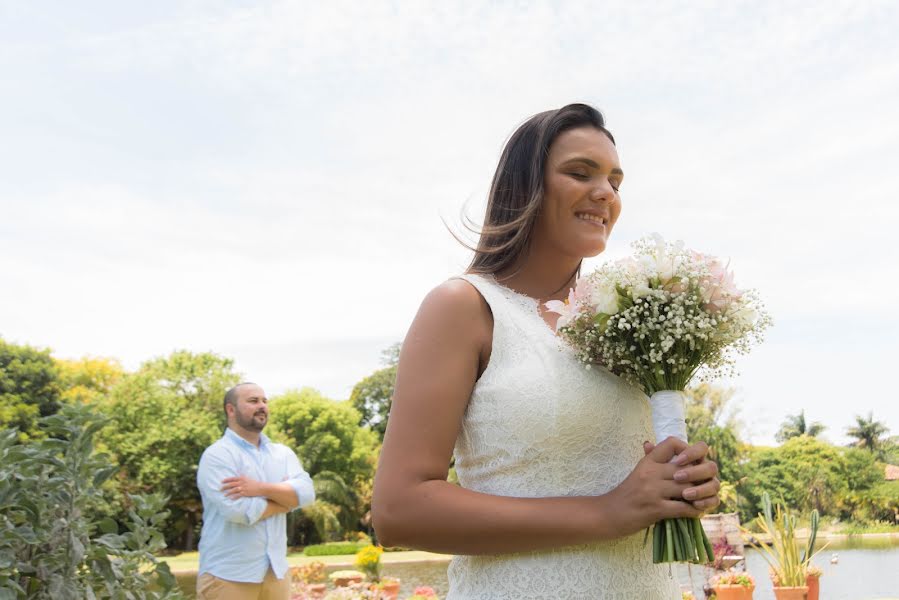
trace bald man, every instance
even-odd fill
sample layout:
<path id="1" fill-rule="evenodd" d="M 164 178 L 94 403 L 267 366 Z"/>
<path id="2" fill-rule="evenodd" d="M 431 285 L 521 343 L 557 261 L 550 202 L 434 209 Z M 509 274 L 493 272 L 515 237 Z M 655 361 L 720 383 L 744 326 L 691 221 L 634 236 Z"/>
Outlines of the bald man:
<path id="1" fill-rule="evenodd" d="M 199 463 L 197 481 L 204 507 L 203 524 L 199 546 L 200 560 L 197 584 L 197 600 L 289 600 L 288 566 L 286 559 L 286 513 L 314 502 L 314 492 L 311 479 L 303 469 L 295 453 L 286 446 L 272 442 L 262 432 L 269 418 L 268 400 L 262 388 L 254 383 L 244 382 L 228 390 L 222 403 L 229 423 L 223 436 L 204 451 Z"/>

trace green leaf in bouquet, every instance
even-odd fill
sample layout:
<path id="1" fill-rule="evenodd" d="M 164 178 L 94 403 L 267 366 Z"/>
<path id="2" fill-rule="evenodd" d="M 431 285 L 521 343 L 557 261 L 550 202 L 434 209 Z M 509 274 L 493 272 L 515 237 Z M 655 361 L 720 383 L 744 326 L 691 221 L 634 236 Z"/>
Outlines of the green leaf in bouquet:
<path id="1" fill-rule="evenodd" d="M 596 328 L 601 332 L 605 331 L 606 328 L 611 317 L 611 315 L 601 313 L 597 313 L 593 318 Z"/>
<path id="2" fill-rule="evenodd" d="M 623 311 L 634 306 L 634 303 L 627 289 L 626 289 L 620 285 L 616 285 L 616 289 L 618 298 L 618 305 L 620 310 Z"/>

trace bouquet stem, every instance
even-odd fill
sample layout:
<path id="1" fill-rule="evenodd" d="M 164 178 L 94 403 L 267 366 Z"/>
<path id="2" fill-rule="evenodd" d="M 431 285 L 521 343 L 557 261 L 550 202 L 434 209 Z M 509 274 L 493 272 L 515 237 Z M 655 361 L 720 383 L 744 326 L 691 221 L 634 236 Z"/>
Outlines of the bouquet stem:
<path id="1" fill-rule="evenodd" d="M 693 518 L 663 519 L 653 526 L 653 563 L 676 562 L 707 563 L 714 559 L 712 548 L 699 519 Z M 654 392 L 650 399 L 653 422 L 657 443 L 672 436 L 686 442 L 685 402 L 682 392 L 667 390 Z"/>

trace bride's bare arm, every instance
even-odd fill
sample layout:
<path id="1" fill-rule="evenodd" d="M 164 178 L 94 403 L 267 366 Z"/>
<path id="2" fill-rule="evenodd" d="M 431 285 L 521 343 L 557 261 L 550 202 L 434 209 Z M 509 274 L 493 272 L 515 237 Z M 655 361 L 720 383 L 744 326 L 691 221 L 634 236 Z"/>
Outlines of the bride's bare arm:
<path id="1" fill-rule="evenodd" d="M 489 352 L 492 334 L 492 318 L 485 302 L 469 283 L 455 279 L 436 288 L 425 298 L 402 347 L 394 398 L 374 486 L 372 506 L 374 524 L 380 543 L 387 546 L 403 546 L 456 554 L 494 554 L 563 546 L 617 537 L 641 530 L 659 518 L 673 516 L 697 516 L 700 512 L 688 504 L 675 501 L 690 484 L 676 483 L 673 478 L 677 467 L 666 462 L 685 447 L 671 439 L 655 447 L 623 484 L 610 493 L 599 497 L 515 498 L 490 495 L 467 490 L 446 481 L 452 451 L 470 394 Z"/>

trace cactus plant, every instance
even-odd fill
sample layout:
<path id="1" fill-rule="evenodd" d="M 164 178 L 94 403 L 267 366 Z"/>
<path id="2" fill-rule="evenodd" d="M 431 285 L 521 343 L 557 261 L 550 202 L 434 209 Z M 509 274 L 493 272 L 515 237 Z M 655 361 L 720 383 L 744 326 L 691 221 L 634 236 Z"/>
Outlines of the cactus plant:
<path id="1" fill-rule="evenodd" d="M 817 553 L 814 549 L 819 525 L 819 516 L 817 510 L 812 511 L 810 520 L 811 528 L 807 544 L 801 549 L 796 534 L 798 519 L 782 501 L 777 503 L 773 508 L 769 493 L 763 495 L 763 512 L 757 516 L 756 522 L 763 533 L 770 537 L 772 543 L 770 547 L 750 538 L 750 544 L 758 550 L 771 568 L 773 578 L 782 586 L 804 586 L 810 560 Z"/>

